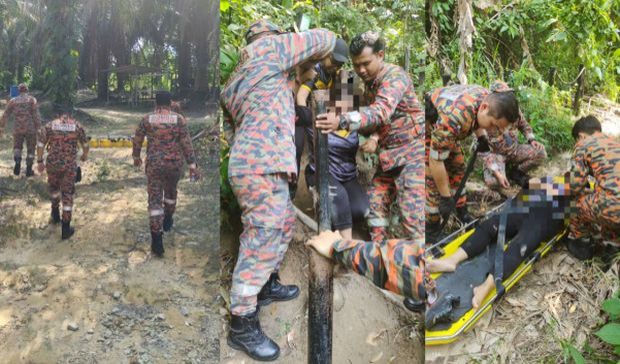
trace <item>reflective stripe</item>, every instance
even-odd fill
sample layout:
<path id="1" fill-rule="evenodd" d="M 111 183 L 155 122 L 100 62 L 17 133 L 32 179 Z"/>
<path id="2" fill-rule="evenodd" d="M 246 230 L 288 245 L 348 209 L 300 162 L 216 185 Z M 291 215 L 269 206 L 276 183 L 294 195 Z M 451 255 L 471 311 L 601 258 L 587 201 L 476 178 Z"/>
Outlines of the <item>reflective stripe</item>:
<path id="1" fill-rule="evenodd" d="M 175 204 L 176 202 L 176 200 L 174 199 L 164 199 L 164 203 L 169 204 Z"/>
<path id="2" fill-rule="evenodd" d="M 164 210 L 162 209 L 159 209 L 155 210 L 150 210 L 149 213 L 151 217 L 159 216 L 164 214 Z"/>
<path id="3" fill-rule="evenodd" d="M 40 142 L 37 142 L 37 146 L 39 147 L 43 147 L 46 145 Z"/>
<path id="4" fill-rule="evenodd" d="M 61 192 L 59 190 L 58 192 L 54 192 L 50 194 L 52 198 L 59 198 L 61 196 Z"/>
<path id="5" fill-rule="evenodd" d="M 433 149 L 430 149 L 430 151 L 429 155 L 431 159 L 442 161 L 448 158 L 450 154 L 450 152 L 449 150 L 442 152 L 441 153 Z"/>
<path id="6" fill-rule="evenodd" d="M 63 205 L 63 211 L 71 212 L 72 210 L 72 206 L 67 206 Z"/>
<path id="7" fill-rule="evenodd" d="M 385 218 L 371 218 L 367 220 L 369 227 L 385 227 L 389 226 L 389 220 Z"/>
<path id="8" fill-rule="evenodd" d="M 196 163 L 193 163 L 189 165 L 189 168 L 192 169 L 196 169 L 197 167 Z"/>
<path id="9" fill-rule="evenodd" d="M 439 209 L 438 207 L 434 207 L 427 205 L 425 207 L 425 211 L 431 214 L 437 214 L 439 213 Z"/>

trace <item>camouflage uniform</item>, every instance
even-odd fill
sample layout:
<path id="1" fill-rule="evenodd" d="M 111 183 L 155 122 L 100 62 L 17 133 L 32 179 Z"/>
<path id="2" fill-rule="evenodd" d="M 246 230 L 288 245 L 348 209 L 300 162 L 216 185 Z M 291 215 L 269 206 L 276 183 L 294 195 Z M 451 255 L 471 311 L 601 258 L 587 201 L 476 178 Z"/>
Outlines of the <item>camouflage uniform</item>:
<path id="1" fill-rule="evenodd" d="M 50 122 L 40 129 L 38 139 L 38 147 L 43 148 L 47 146 L 48 153 L 46 163 L 46 168 L 50 195 L 53 209 L 58 208 L 62 198 L 62 220 L 66 222 L 71 221 L 73 206 L 73 199 L 75 191 L 75 183 L 77 167 L 77 163 L 76 159 L 78 144 L 83 148 L 88 145 L 88 141 L 85 131 L 79 122 L 68 116 L 65 115 Z"/>
<path id="2" fill-rule="evenodd" d="M 356 240 L 342 240 L 334 243 L 332 256 L 336 261 L 373 281 L 376 286 L 413 299 L 420 300 L 426 299 L 426 292 L 427 280 L 425 276 L 423 255 L 424 250 L 412 241 L 400 239 L 391 239 L 381 244 Z"/>
<path id="3" fill-rule="evenodd" d="M 387 228 L 389 224 L 389 210 L 395 196 L 400 210 L 402 225 L 409 239 L 419 244 L 420 248 L 424 246 L 424 223 L 423 219 L 424 199 L 424 171 L 423 167 L 424 145 L 424 114 L 418 101 L 410 77 L 401 67 L 386 63 L 375 79 L 367 83 L 364 96 L 370 105 L 359 112 L 361 118 L 359 126 L 360 132 L 370 132 L 374 131 L 378 132 L 379 158 L 380 164 L 374 177 L 369 191 L 370 207 L 368 222 L 371 229 L 371 237 L 374 242 L 384 242 L 387 238 Z"/>
<path id="4" fill-rule="evenodd" d="M 272 35 L 257 39 L 242 50 L 239 64 L 235 72 L 223 89 L 222 98 L 225 120 L 224 125 L 228 136 L 234 133 L 230 153 L 228 173 L 232 189 L 241 207 L 244 230 L 240 237 L 239 257 L 234 271 L 231 293 L 231 313 L 239 316 L 252 313 L 255 309 L 258 294 L 272 272 L 277 270 L 291 239 L 295 216 L 288 190 L 287 175 L 297 174 L 294 139 L 295 112 L 292 87 L 288 81 L 289 73 L 296 66 L 310 59 L 327 54 L 333 49 L 336 39 L 334 33 L 316 28 L 307 32 Z"/>
<path id="5" fill-rule="evenodd" d="M 489 143 L 493 151 L 480 154 L 484 167 L 484 179 L 487 186 L 494 188 L 499 186 L 498 181 L 494 173 L 496 170 L 506 177 L 506 164 L 512 165 L 512 168 L 516 168 L 522 172 L 525 173 L 539 166 L 546 159 L 547 155 L 545 149 L 539 150 L 528 144 L 519 144 L 517 131 L 515 128 L 523 134 L 528 142 L 535 140 L 533 129 L 521 114 L 520 119 L 501 135 L 496 129 L 488 130 Z"/>
<path id="6" fill-rule="evenodd" d="M 196 160 L 185 118 L 180 115 L 165 108 L 158 108 L 152 113 L 145 115 L 137 128 L 133 141 L 133 159 L 139 159 L 144 138 L 148 138 L 147 152 L 145 169 L 147 177 L 148 203 L 151 232 L 155 233 L 162 232 L 164 215 L 170 216 L 175 212 L 177 193 L 177 184 L 182 174 L 184 159 L 191 168 L 196 168 Z"/>
<path id="7" fill-rule="evenodd" d="M 439 117 L 434 126 L 428 126 L 432 131 L 431 135 L 427 137 L 428 150 L 426 156 L 426 221 L 436 223 L 440 220 L 439 209 L 440 193 L 430 172 L 429 159 L 443 161 L 449 178 L 450 189 L 452 194 L 456 192 L 464 176 L 465 170 L 465 163 L 460 141 L 472 134 L 476 127 L 477 113 L 482 102 L 490 91 L 480 86 L 472 85 L 456 85 L 437 89 L 432 92 L 430 99 L 437 111 Z M 466 201 L 465 189 L 464 189 L 456 204 L 457 208 L 465 207 Z"/>
<path id="8" fill-rule="evenodd" d="M 595 236 L 600 236 L 605 240 L 620 242 L 620 144 L 618 140 L 600 133 L 595 133 L 576 144 L 569 181 L 569 188 L 577 209 L 576 213 L 571 216 L 569 228 L 571 235 L 575 238 L 587 238 Z M 593 176 L 596 181 L 593 193 L 587 192 L 583 190 L 588 183 L 588 176 Z"/>
<path id="9" fill-rule="evenodd" d="M 0 129 L 4 128 L 9 117 L 12 115 L 14 116 L 14 129 L 13 133 L 14 141 L 14 160 L 17 162 L 21 161 L 23 145 L 25 140 L 27 148 L 27 164 L 32 165 L 35 155 L 35 150 L 37 142 L 37 133 L 40 128 L 40 118 L 37 106 L 37 99 L 25 93 L 21 93 L 20 95 L 10 100 L 4 113 L 0 121 Z"/>

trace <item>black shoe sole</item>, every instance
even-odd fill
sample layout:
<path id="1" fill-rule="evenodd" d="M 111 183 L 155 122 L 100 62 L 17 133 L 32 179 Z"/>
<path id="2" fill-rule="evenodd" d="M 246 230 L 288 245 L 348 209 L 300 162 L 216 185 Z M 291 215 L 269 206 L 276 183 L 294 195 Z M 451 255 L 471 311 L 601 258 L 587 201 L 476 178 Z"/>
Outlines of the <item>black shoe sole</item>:
<path id="1" fill-rule="evenodd" d="M 275 298 L 269 298 L 261 299 L 257 300 L 257 305 L 260 306 L 266 306 L 274 302 L 282 302 L 289 301 L 295 299 L 300 295 L 301 289 L 299 289 L 295 295 L 288 298 L 281 299 Z"/>
<path id="2" fill-rule="evenodd" d="M 61 235 L 61 239 L 64 240 L 66 240 L 72 237 L 73 236 L 75 231 L 73 229 L 67 236 L 63 235 Z"/>
<path id="3" fill-rule="evenodd" d="M 270 361 L 274 361 L 279 357 L 280 353 L 279 351 L 275 356 L 267 358 L 263 358 L 250 354 L 245 347 L 241 345 L 236 343 L 231 339 L 229 334 L 227 338 L 227 344 L 232 348 L 239 351 L 242 351 L 251 358 L 258 361 L 268 362 Z"/>

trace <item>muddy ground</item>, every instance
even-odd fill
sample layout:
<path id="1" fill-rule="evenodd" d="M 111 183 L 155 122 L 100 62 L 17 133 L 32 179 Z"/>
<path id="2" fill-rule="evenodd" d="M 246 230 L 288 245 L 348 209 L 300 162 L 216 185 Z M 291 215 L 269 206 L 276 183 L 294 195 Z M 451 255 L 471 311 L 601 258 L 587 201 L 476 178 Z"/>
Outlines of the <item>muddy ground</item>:
<path id="1" fill-rule="evenodd" d="M 613 362 L 620 359 L 613 355 L 611 348 L 600 341 L 594 334 L 605 322 L 606 318 L 600 310 L 601 303 L 620 288 L 620 262 L 618 258 L 608 267 L 600 262 L 585 264 L 573 258 L 562 244 L 557 244 L 549 254 L 534 266 L 533 271 L 528 274 L 468 332 L 462 335 L 458 341 L 449 345 L 426 347 L 426 362 L 435 364 L 446 363 L 541 363 L 572 362 L 565 354 L 565 348 L 571 345 L 583 353 L 588 362 Z M 620 137 L 620 106 L 603 99 L 592 99 L 584 112 L 597 114 L 603 124 L 603 132 Z M 472 208 L 479 214 L 500 202 L 499 195 L 483 192 L 484 186 L 480 179 L 468 184 L 468 190 L 473 199 Z M 568 169 L 570 156 L 568 152 L 555 157 L 532 174 L 536 176 L 561 174 Z M 518 189 L 511 189 L 515 194 Z"/>
<path id="2" fill-rule="evenodd" d="M 360 276 L 337 268 L 334 279 L 332 363 L 420 363 L 424 362 L 421 316 L 406 310 L 402 304 L 402 298 L 377 289 L 371 282 Z M 293 240 L 283 262 L 281 276 L 284 284 L 298 284 L 301 288 L 301 295 L 293 301 L 272 304 L 261 309 L 260 320 L 265 333 L 277 342 L 281 349 L 281 355 L 277 363 L 297 364 L 307 362 L 308 266 L 308 250 L 303 244 L 313 233 L 298 220 Z M 223 335 L 227 334 L 230 284 L 238 247 L 239 222 L 233 219 L 232 224 L 222 223 L 222 292 L 225 302 L 221 310 L 222 318 L 221 322 Z M 243 353 L 232 349 L 226 343 L 226 337 L 222 336 L 220 342 L 221 362 L 226 364 L 249 363 L 257 363 Z M 308 216 L 313 216 L 311 197 L 305 185 L 305 179 L 302 174 L 295 202 Z M 367 237 L 367 232 L 361 230 L 353 232 L 360 238 Z M 306 160 L 304 155 L 303 167 Z"/>
<path id="3" fill-rule="evenodd" d="M 133 168 L 130 148 L 92 149 L 88 161 L 82 164 L 83 180 L 77 185 L 73 223 L 77 233 L 68 241 L 60 240 L 60 227 L 49 223 L 50 208 L 45 176 L 30 178 L 12 176 L 12 140 L 8 126 L 9 135 L 0 139 L 0 342 L 1 362 L 14 363 L 194 363 L 215 362 L 219 356 L 217 301 L 219 282 L 218 251 L 219 247 L 218 140 L 209 133 L 194 142 L 203 178 L 198 184 L 189 182 L 186 172 L 179 184 L 178 206 L 173 231 L 163 237 L 166 250 L 164 260 L 151 257 L 145 171 Z M 89 136 L 131 136 L 144 110 L 130 111 L 122 109 L 82 109 L 95 118 L 83 121 Z M 191 114 L 188 119 L 192 131 L 216 125 L 215 117 Z"/>

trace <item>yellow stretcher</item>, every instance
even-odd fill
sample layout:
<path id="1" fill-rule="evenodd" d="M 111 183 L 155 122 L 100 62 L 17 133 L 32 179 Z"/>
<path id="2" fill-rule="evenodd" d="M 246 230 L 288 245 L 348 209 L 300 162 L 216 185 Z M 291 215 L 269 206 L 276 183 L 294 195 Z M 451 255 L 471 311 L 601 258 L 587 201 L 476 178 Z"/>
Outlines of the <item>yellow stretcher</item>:
<path id="1" fill-rule="evenodd" d="M 106 138 L 91 138 L 89 141 L 89 146 L 92 148 L 130 148 L 133 146 L 132 137 L 110 137 Z M 147 144 L 146 138 L 143 143 L 144 148 Z"/>
<path id="2" fill-rule="evenodd" d="M 481 306 L 477 311 L 471 308 L 455 318 L 451 324 L 439 324 L 430 329 L 426 329 L 425 334 L 425 345 L 429 346 L 449 344 L 457 340 L 461 334 L 473 327 L 483 315 L 489 311 L 499 299 L 495 289 L 486 297 Z M 507 293 L 513 286 L 532 269 L 533 264 L 548 253 L 555 244 L 560 241 L 566 232 L 563 231 L 548 241 L 541 244 L 527 260 L 520 264 L 512 275 L 502 281 Z M 454 253 L 476 229 L 470 229 L 457 236 L 449 243 L 443 247 L 441 257 L 447 257 Z M 451 273 L 436 273 L 430 275 L 436 282 L 443 275 L 453 274 Z M 468 261 L 475 265 L 475 262 L 470 262 L 477 258 L 486 259 L 486 257 L 478 256 Z M 466 287 L 471 290 L 473 287 Z M 481 276 L 481 281 L 485 278 Z"/>

